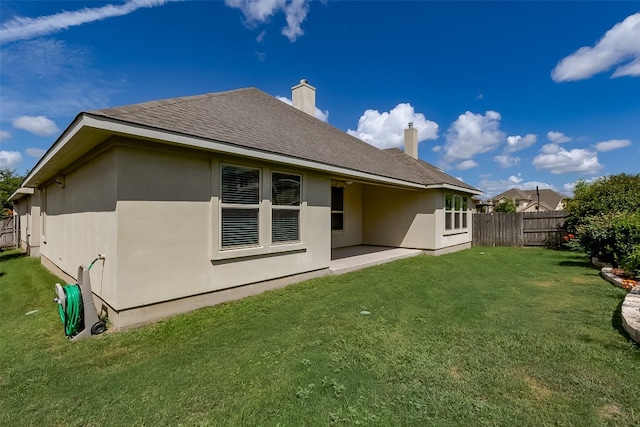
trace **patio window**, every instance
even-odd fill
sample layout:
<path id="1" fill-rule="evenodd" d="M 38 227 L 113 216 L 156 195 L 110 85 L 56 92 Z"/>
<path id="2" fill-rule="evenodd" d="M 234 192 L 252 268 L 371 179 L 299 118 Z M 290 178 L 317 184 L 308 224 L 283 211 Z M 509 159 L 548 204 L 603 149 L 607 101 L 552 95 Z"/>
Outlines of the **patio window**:
<path id="1" fill-rule="evenodd" d="M 464 229 L 468 227 L 468 197 L 455 194 L 445 194 L 445 231 L 452 231 Z"/>
<path id="2" fill-rule="evenodd" d="M 468 214 L 469 216 L 468 209 L 468 199 L 465 195 L 462 198 L 462 213 L 461 211 L 462 219 L 462 228 L 467 228 Z"/>
<path id="3" fill-rule="evenodd" d="M 296 241 L 300 241 L 300 215 L 301 193 L 301 176 L 297 175 L 274 172 L 272 175 L 272 242 L 276 243 Z"/>
<path id="4" fill-rule="evenodd" d="M 335 187 L 331 186 L 331 227 L 332 231 L 338 231 L 344 229 L 344 187 Z"/>
<path id="5" fill-rule="evenodd" d="M 259 207 L 260 185 L 260 169 L 238 166 L 222 165 L 221 189 L 221 247 L 226 248 L 259 245 Z"/>

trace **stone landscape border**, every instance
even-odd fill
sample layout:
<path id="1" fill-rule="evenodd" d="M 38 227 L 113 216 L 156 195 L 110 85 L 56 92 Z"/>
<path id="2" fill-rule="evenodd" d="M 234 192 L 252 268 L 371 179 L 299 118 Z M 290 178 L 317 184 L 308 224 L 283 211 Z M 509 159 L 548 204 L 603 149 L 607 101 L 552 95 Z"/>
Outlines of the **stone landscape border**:
<path id="1" fill-rule="evenodd" d="M 630 289 L 623 302 L 621 309 L 622 325 L 624 329 L 636 343 L 640 343 L 640 286 L 635 286 Z M 601 268 L 600 275 L 614 286 L 624 289 L 628 289 L 628 285 L 619 277 L 612 272 L 612 268 L 608 266 Z"/>

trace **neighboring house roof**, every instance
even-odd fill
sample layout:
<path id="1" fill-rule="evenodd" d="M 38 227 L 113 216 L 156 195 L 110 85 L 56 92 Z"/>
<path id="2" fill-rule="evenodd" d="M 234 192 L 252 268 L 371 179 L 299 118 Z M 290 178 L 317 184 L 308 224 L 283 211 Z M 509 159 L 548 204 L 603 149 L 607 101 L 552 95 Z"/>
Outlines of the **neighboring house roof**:
<path id="1" fill-rule="evenodd" d="M 523 200 L 529 200 L 529 196 L 522 190 L 516 188 L 512 188 L 492 198 L 492 200 L 497 201 L 502 199 Z"/>
<path id="2" fill-rule="evenodd" d="M 523 190 L 512 188 L 489 199 L 489 201 L 493 201 L 495 205 L 499 200 L 504 199 L 523 200 L 534 203 L 538 202 L 538 196 L 535 189 L 531 190 Z M 544 208 L 547 210 L 557 210 L 563 200 L 569 198 L 569 197 L 550 189 L 540 189 L 539 192 L 540 207 Z"/>
<path id="3" fill-rule="evenodd" d="M 451 187 L 474 194 L 482 194 L 479 190 L 450 176 L 426 162 L 418 161 L 408 156 L 378 149 L 255 88 L 248 88 L 216 93 L 154 101 L 81 113 L 40 161 L 29 175 L 37 174 L 56 151 L 56 145 L 63 144 L 84 126 L 101 129 L 124 124 L 123 134 L 135 130 L 159 131 L 168 136 L 196 138 L 200 140 L 198 147 L 226 151 L 226 147 L 234 147 L 278 155 L 313 163 L 368 174 L 374 177 L 383 177 L 419 187 Z M 34 183 L 43 181 L 37 178 Z"/>

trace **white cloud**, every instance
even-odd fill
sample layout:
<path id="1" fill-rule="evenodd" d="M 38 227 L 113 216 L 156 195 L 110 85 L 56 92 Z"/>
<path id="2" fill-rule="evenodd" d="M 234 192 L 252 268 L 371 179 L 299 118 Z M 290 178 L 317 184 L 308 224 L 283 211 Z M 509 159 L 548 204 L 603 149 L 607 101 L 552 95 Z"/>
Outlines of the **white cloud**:
<path id="1" fill-rule="evenodd" d="M 17 42 L 2 48 L 2 67 L 0 67 L 0 117 L 17 117 L 26 115 L 33 116 L 41 115 L 52 117 L 76 114 L 80 111 L 106 107 L 109 103 L 109 97 L 121 83 L 103 79 L 99 72 L 90 67 L 91 52 L 85 48 L 76 46 L 68 46 L 64 41 L 46 39 Z"/>
<path id="2" fill-rule="evenodd" d="M 442 150 L 442 146 L 438 145 L 436 145 L 431 148 L 431 149 L 433 152 L 437 152 L 436 153 L 441 151 Z"/>
<path id="3" fill-rule="evenodd" d="M 473 160 L 465 160 L 457 165 L 455 169 L 462 170 L 467 170 L 479 166 L 479 164 Z"/>
<path id="4" fill-rule="evenodd" d="M 528 134 L 523 137 L 519 135 L 511 136 L 507 136 L 507 146 L 505 149 L 505 153 L 512 153 L 526 148 L 536 143 L 537 139 L 537 135 L 533 134 Z"/>
<path id="5" fill-rule="evenodd" d="M 592 47 L 585 46 L 560 61 L 551 73 L 552 79 L 557 82 L 581 80 L 589 78 L 596 74 L 606 71 L 613 67 L 617 67 L 611 77 L 630 76 L 640 76 L 640 12 L 628 17 L 623 21 L 615 25 Z"/>
<path id="6" fill-rule="evenodd" d="M 520 174 L 509 176 L 507 179 L 491 180 L 487 178 L 481 180 L 479 184 L 476 187 L 482 190 L 487 196 L 489 198 L 508 190 L 512 188 L 516 188 L 526 190 L 535 189 L 537 185 L 539 189 L 555 189 L 553 185 L 547 183 L 536 181 L 525 181 Z"/>
<path id="7" fill-rule="evenodd" d="M 329 112 L 328 110 L 323 111 L 316 107 L 315 106 L 315 111 L 314 116 L 318 119 L 324 122 L 328 122 Z M 276 96 L 277 99 L 289 105 L 292 105 L 292 100 L 286 97 L 280 96 Z"/>
<path id="8" fill-rule="evenodd" d="M 572 195 L 574 191 L 576 184 L 575 182 L 571 183 L 565 183 L 563 186 L 563 190 L 566 195 Z"/>
<path id="9" fill-rule="evenodd" d="M 511 157 L 507 155 L 498 155 L 494 157 L 494 159 L 502 168 L 506 168 L 516 166 L 519 164 L 521 159 L 518 157 Z"/>
<path id="10" fill-rule="evenodd" d="M 281 33 L 293 42 L 300 36 L 304 34 L 301 25 L 304 21 L 308 13 L 310 0 L 225 0 L 225 4 L 230 7 L 240 9 L 246 20 L 246 25 L 253 26 L 267 22 L 272 16 L 279 12 L 284 12 L 287 24 L 287 26 L 282 29 Z"/>
<path id="11" fill-rule="evenodd" d="M 627 139 L 622 140 L 616 139 L 605 141 L 596 143 L 595 149 L 600 152 L 604 152 L 613 150 L 625 147 L 631 145 L 631 141 Z"/>
<path id="12" fill-rule="evenodd" d="M 13 125 L 15 128 L 22 129 L 39 136 L 49 136 L 59 132 L 59 129 L 53 121 L 43 116 L 23 116 L 13 120 Z"/>
<path id="13" fill-rule="evenodd" d="M 0 131 L 0 141 L 3 141 L 8 139 L 11 138 L 11 133 L 7 131 Z"/>
<path id="14" fill-rule="evenodd" d="M 347 133 L 381 149 L 399 147 L 403 147 L 404 143 L 404 130 L 408 125 L 409 122 L 413 122 L 413 126 L 418 130 L 418 142 L 430 139 L 437 139 L 439 126 L 436 122 L 427 120 L 423 113 L 416 113 L 413 106 L 408 103 L 400 103 L 388 112 L 380 112 L 376 110 L 366 110 L 359 120 L 357 130 L 348 129 Z"/>
<path id="15" fill-rule="evenodd" d="M 599 163 L 597 153 L 583 149 L 577 149 L 567 150 L 554 143 L 543 146 L 539 155 L 534 158 L 533 165 L 539 170 L 548 170 L 553 174 L 558 174 L 574 172 L 581 172 L 589 174 L 594 174 L 603 168 Z"/>
<path id="16" fill-rule="evenodd" d="M 0 25 L 0 43 L 6 43 L 21 40 L 25 40 L 56 33 L 62 30 L 112 17 L 127 15 L 141 8 L 148 8 L 162 5 L 172 0 L 130 0 L 121 5 L 114 5 L 108 4 L 104 6 L 96 8 L 85 8 L 74 11 L 66 11 L 51 15 L 34 18 L 16 17 Z"/>
<path id="17" fill-rule="evenodd" d="M 261 31 L 259 35 L 256 37 L 256 41 L 259 43 L 263 43 L 267 33 L 264 29 L 263 31 Z"/>
<path id="18" fill-rule="evenodd" d="M 308 2 L 307 0 L 292 0 L 285 8 L 285 12 L 287 24 L 287 27 L 282 29 L 282 34 L 288 38 L 292 42 L 296 40 L 300 36 L 304 34 L 304 32 L 299 25 L 305 20 L 309 9 Z"/>
<path id="19" fill-rule="evenodd" d="M 521 174 L 519 173 L 515 176 L 513 176 L 513 175 L 508 178 L 507 182 L 513 184 L 518 184 L 522 182 Z"/>
<path id="20" fill-rule="evenodd" d="M 491 151 L 497 148 L 504 138 L 504 133 L 499 130 L 501 115 L 494 111 L 487 111 L 485 115 L 477 114 L 468 111 L 463 114 L 449 127 L 444 148 L 445 156 L 445 160 L 449 162 L 454 162 L 460 160 L 470 159 L 477 154 Z"/>
<path id="21" fill-rule="evenodd" d="M 22 160 L 22 156 L 21 156 L 20 152 L 14 151 L 6 151 L 2 150 L 0 153 L 0 169 L 7 169 L 14 170 Z"/>
<path id="22" fill-rule="evenodd" d="M 37 148 L 27 148 L 25 151 L 27 155 L 31 156 L 32 157 L 39 158 L 43 156 L 46 152 L 48 150 Z"/>
<path id="23" fill-rule="evenodd" d="M 577 181 L 575 181 L 571 183 L 565 183 L 563 186 L 564 194 L 569 195 L 569 196 L 573 195 L 574 191 Z M 580 178 L 582 179 L 579 179 L 588 183 L 592 183 L 604 177 L 602 176 L 594 176 L 594 177 L 587 179 Z"/>
<path id="24" fill-rule="evenodd" d="M 547 134 L 547 136 L 548 140 L 554 143 L 558 144 L 568 142 L 573 140 L 569 137 L 565 135 L 562 132 L 550 131 Z"/>

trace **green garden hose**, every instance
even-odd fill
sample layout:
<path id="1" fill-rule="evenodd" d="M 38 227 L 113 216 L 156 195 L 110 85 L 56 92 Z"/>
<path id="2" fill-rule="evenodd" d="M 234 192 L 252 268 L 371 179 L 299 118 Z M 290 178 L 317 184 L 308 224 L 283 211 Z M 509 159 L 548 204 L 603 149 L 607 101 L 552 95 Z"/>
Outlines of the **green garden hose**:
<path id="1" fill-rule="evenodd" d="M 79 286 L 74 284 L 68 284 L 63 288 L 66 298 L 66 309 L 59 303 L 59 314 L 65 328 L 65 336 L 70 337 L 75 336 L 82 328 L 82 309 L 83 305 L 81 292 Z"/>

